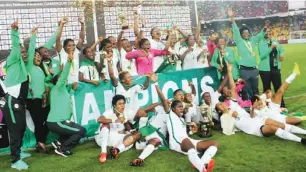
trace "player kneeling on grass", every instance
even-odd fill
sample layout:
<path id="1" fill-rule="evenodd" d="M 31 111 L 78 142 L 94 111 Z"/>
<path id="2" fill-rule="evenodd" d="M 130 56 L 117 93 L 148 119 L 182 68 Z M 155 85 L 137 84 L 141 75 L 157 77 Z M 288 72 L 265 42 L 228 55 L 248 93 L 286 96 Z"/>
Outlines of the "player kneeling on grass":
<path id="1" fill-rule="evenodd" d="M 296 64 L 293 72 L 286 80 L 281 86 L 276 93 L 272 97 L 272 92 L 268 91 L 264 94 L 262 96 L 258 96 L 256 95 L 251 99 L 253 106 L 255 115 L 258 116 L 264 116 L 270 118 L 279 122 L 284 123 L 295 125 L 300 124 L 303 118 L 293 117 L 288 117 L 284 115 L 281 114 L 280 105 L 281 107 L 282 98 L 284 93 L 289 86 L 290 83 L 294 80 L 296 76 L 300 74 L 299 69 L 297 64 Z M 266 104 L 265 100 L 271 98 L 271 102 L 268 103 L 267 107 Z"/>
<path id="2" fill-rule="evenodd" d="M 167 128 L 166 122 L 167 120 L 167 115 L 164 110 L 159 106 L 157 106 L 161 103 L 154 103 L 146 108 L 146 112 L 151 111 L 154 109 L 155 113 L 154 114 L 148 122 L 148 126 L 142 127 L 139 131 L 141 132 L 142 136 L 145 136 L 145 139 L 147 143 L 147 145 L 137 159 L 132 160 L 130 164 L 132 166 L 143 166 L 145 158 L 152 154 L 154 150 L 158 147 L 162 148 L 163 147 L 168 147 L 168 144 L 166 140 Z M 152 80 L 155 81 L 155 85 L 157 92 L 160 97 L 162 101 L 163 107 L 165 108 L 169 107 L 170 102 L 165 99 L 158 85 L 157 84 L 157 76 L 153 75 L 152 76 Z"/>
<path id="3" fill-rule="evenodd" d="M 72 62 L 74 58 L 73 55 L 73 51 L 70 51 L 68 57 L 67 62 L 60 76 L 55 76 L 53 80 L 54 87 L 52 88 L 50 96 L 51 104 L 51 108 L 47 120 L 47 125 L 49 130 L 59 135 L 59 140 L 52 143 L 55 148 L 55 152 L 60 155 L 66 157 L 72 154 L 71 150 L 73 146 L 74 146 L 79 142 L 81 138 L 85 137 L 86 132 L 83 127 L 70 121 L 72 113 L 72 106 L 71 102 L 70 95 L 67 90 L 66 85 Z M 74 82 L 72 91 L 77 88 L 77 84 Z"/>
<path id="4" fill-rule="evenodd" d="M 306 130 L 297 127 L 292 125 L 278 122 L 270 118 L 264 117 L 254 116 L 254 109 L 257 109 L 261 105 L 255 102 L 251 111 L 251 114 L 247 113 L 245 109 L 241 108 L 235 100 L 237 97 L 236 91 L 236 87 L 231 73 L 231 64 L 228 64 L 228 73 L 230 84 L 230 88 L 232 93 L 232 97 L 230 107 L 228 107 L 223 103 L 221 102 L 216 105 L 216 111 L 220 114 L 222 114 L 221 119 L 221 125 L 223 129 L 228 129 L 232 128 L 233 132 L 234 127 L 248 134 L 258 136 L 260 137 L 265 136 L 270 136 L 275 135 L 283 139 L 299 142 L 306 145 L 306 139 L 301 138 L 291 133 L 306 134 Z"/>
<path id="5" fill-rule="evenodd" d="M 127 132 L 131 128 L 127 122 L 127 114 L 125 114 L 125 106 L 126 100 L 124 96 L 120 95 L 115 95 L 112 100 L 113 109 L 105 112 L 102 116 L 100 116 L 97 120 L 101 125 L 99 134 L 95 137 L 96 142 L 101 148 L 101 152 L 99 160 L 102 164 L 106 162 L 107 154 L 107 146 L 111 146 L 109 153 L 109 157 L 114 159 L 118 158 L 119 153 L 121 153 L 131 148 L 136 141 L 140 139 L 140 134 L 137 130 L 131 133 Z"/>

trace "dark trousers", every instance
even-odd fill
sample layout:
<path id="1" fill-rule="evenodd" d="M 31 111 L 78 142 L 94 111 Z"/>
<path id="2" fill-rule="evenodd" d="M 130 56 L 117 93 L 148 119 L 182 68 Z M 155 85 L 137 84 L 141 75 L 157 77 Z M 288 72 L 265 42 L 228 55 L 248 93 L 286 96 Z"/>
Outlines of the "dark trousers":
<path id="1" fill-rule="evenodd" d="M 242 99 L 245 100 L 249 100 L 254 96 L 252 95 L 257 95 L 259 94 L 258 83 L 258 78 L 259 72 L 257 68 L 249 68 L 241 67 L 240 70 L 240 76 L 246 83 L 242 91 Z"/>
<path id="2" fill-rule="evenodd" d="M 61 149 L 64 151 L 69 151 L 73 148 L 72 147 L 78 144 L 81 138 L 85 137 L 86 133 L 86 129 L 81 126 L 72 122 L 63 121 L 59 122 L 47 122 L 47 123 L 49 130 L 59 135 L 59 140 L 58 140 L 61 144 Z"/>
<path id="3" fill-rule="evenodd" d="M 27 102 L 27 108 L 29 111 L 35 126 L 35 130 L 34 133 L 36 138 L 37 144 L 38 142 L 43 143 L 45 143 L 47 138 L 48 130 L 46 122 L 47 118 L 50 108 L 50 106 L 48 106 L 44 108 L 42 106 L 42 99 L 28 99 Z"/>
<path id="4" fill-rule="evenodd" d="M 12 164 L 20 160 L 20 154 L 22 143 L 22 138 L 23 138 L 26 127 L 25 104 L 21 104 L 19 100 L 7 94 L 5 96 L 3 100 L 5 104 L 0 106 L 4 115 L 5 121 L 9 132 L 10 146 L 12 160 Z"/>
<path id="5" fill-rule="evenodd" d="M 271 84 L 272 82 L 274 89 L 275 94 L 281 86 L 282 85 L 281 78 L 281 74 L 280 70 L 276 69 L 272 69 L 271 71 L 260 71 L 260 74 L 263 86 L 263 92 L 268 91 L 266 90 L 271 90 Z M 282 98 L 281 107 L 285 107 L 285 104 L 283 99 Z"/>

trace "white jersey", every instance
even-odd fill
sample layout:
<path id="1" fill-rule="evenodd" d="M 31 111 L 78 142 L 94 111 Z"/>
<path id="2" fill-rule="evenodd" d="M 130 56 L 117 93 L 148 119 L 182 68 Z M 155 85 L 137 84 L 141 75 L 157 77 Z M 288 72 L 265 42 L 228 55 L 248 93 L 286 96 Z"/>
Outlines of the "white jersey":
<path id="1" fill-rule="evenodd" d="M 162 106 L 159 106 L 155 108 L 156 110 L 155 114 L 151 117 L 149 121 L 148 121 L 150 125 L 154 126 L 155 128 L 159 129 L 160 133 L 161 132 L 165 137 L 167 133 L 167 118 L 168 116 L 164 111 Z"/>
<path id="2" fill-rule="evenodd" d="M 163 50 L 165 49 L 165 45 L 164 43 L 160 41 L 158 42 L 152 39 L 148 40 L 150 41 L 151 47 L 152 49 Z M 163 62 L 164 60 L 164 56 L 156 56 L 155 58 L 154 56 L 153 65 L 153 71 L 156 71 L 160 66 Z"/>
<path id="3" fill-rule="evenodd" d="M 100 79 L 99 74 L 95 66 L 91 66 L 87 65 L 89 66 L 81 66 L 79 70 L 79 72 L 83 74 L 84 79 L 90 80 L 94 80 L 99 81 Z"/>
<path id="4" fill-rule="evenodd" d="M 230 101 L 230 111 L 232 112 L 236 112 L 238 113 L 238 117 L 236 118 L 235 125 L 236 128 L 248 134 L 259 136 L 262 136 L 260 129 L 264 124 L 265 126 L 265 119 L 267 118 L 263 118 L 257 117 L 251 118 L 249 113 L 239 106 L 238 103 L 231 100 Z"/>
<path id="5" fill-rule="evenodd" d="M 110 125 L 110 131 L 117 132 L 119 132 L 125 129 L 125 127 L 123 123 L 112 123 Z M 118 119 L 117 115 L 115 114 L 113 110 L 107 110 L 109 111 L 105 111 L 103 114 L 103 115 L 106 119 L 110 119 L 110 120 L 114 121 Z M 124 117 L 126 121 L 124 123 L 127 122 L 128 119 L 126 115 L 125 114 L 121 114 L 122 115 L 119 117 Z"/>
<path id="6" fill-rule="evenodd" d="M 167 123 L 167 127 L 169 132 L 170 138 L 169 136 L 170 147 L 171 149 L 171 145 L 181 144 L 182 141 L 186 138 L 188 138 L 187 132 L 187 128 L 186 123 L 184 119 L 184 118 L 177 116 L 174 112 L 170 111 L 170 112 L 168 115 Z"/>
<path id="7" fill-rule="evenodd" d="M 118 82 L 118 86 L 116 88 L 116 95 L 121 94 L 119 95 L 123 95 L 126 99 L 126 108 L 129 109 L 134 110 L 136 110 L 140 107 L 137 104 L 138 97 L 138 93 L 142 91 L 143 90 L 143 86 L 139 85 L 136 85 L 132 87 L 127 90 L 124 88 L 120 82 Z"/>
<path id="8" fill-rule="evenodd" d="M 127 71 L 133 76 L 134 76 L 138 75 L 136 66 L 135 59 L 131 59 L 131 60 L 126 59 L 126 55 L 128 53 L 122 48 L 120 51 L 120 62 L 122 70 L 123 71 Z"/>
<path id="9" fill-rule="evenodd" d="M 184 59 L 183 64 L 183 70 L 192 69 L 198 68 L 198 64 L 197 57 L 200 53 L 201 52 L 199 48 L 197 48 L 197 44 L 194 44 L 193 49 L 193 51 L 187 53 Z M 179 52 L 179 55 L 183 55 L 185 53 L 188 48 L 189 47 L 182 47 Z"/>
<path id="10" fill-rule="evenodd" d="M 75 82 L 79 82 L 79 60 L 80 52 L 78 48 L 76 47 L 75 46 L 74 53 L 74 59 L 72 63 L 72 64 L 68 78 L 68 84 L 74 83 Z M 57 57 L 61 64 L 65 65 L 67 61 L 68 57 L 68 55 L 66 51 L 65 51 L 63 47 L 58 57 L 57 55 Z"/>
<path id="11" fill-rule="evenodd" d="M 279 111 L 273 108 L 270 108 L 266 106 L 260 110 L 255 109 L 254 112 L 256 116 L 261 117 L 266 117 L 277 121 L 282 123 L 286 123 L 286 116 L 282 115 Z"/>

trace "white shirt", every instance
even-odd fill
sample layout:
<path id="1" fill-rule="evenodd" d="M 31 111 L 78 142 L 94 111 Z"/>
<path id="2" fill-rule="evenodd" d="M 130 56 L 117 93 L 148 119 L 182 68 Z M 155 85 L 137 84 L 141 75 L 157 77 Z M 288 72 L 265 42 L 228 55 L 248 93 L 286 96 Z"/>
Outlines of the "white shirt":
<path id="1" fill-rule="evenodd" d="M 194 44 L 193 49 L 193 51 L 187 53 L 184 59 L 183 64 L 183 70 L 198 68 L 198 64 L 197 57 L 200 53 L 201 52 L 199 48 L 197 48 L 197 44 Z M 179 52 L 179 55 L 183 55 L 186 51 L 189 48 L 187 47 L 182 47 Z"/>
<path id="2" fill-rule="evenodd" d="M 133 59 L 129 60 L 125 58 L 127 53 L 127 52 L 122 48 L 120 52 L 121 58 L 120 57 L 120 62 L 122 70 L 123 71 L 127 71 L 133 76 L 134 76 L 138 75 L 136 66 L 135 61 L 135 59 Z"/>
<path id="3" fill-rule="evenodd" d="M 117 132 L 124 130 L 125 128 L 124 124 L 126 121 L 127 123 L 127 118 L 125 114 L 124 113 L 120 115 L 120 117 L 124 117 L 125 119 L 124 123 L 115 123 L 111 123 L 110 128 L 111 131 L 119 131 Z M 108 110 L 104 112 L 103 115 L 106 119 L 109 119 L 113 121 L 117 120 L 118 118 L 114 112 L 113 110 Z"/>
<path id="4" fill-rule="evenodd" d="M 202 56 L 199 58 L 198 63 L 198 68 L 204 68 L 209 67 L 207 56 L 206 57 L 203 53 Z M 198 46 L 196 48 L 196 52 L 199 52 L 198 56 L 201 52 L 202 52 L 204 48 L 202 48 Z"/>
<path id="5" fill-rule="evenodd" d="M 170 111 L 170 112 L 167 119 L 167 127 L 169 132 L 170 138 L 169 136 L 170 146 L 171 148 L 171 145 L 175 145 L 179 144 L 186 138 L 188 138 L 186 127 L 187 127 L 184 118 L 180 117 L 177 116 L 174 112 Z M 178 142 L 180 143 L 177 143 Z"/>
<path id="6" fill-rule="evenodd" d="M 7 91 L 7 93 L 17 99 L 18 98 L 20 94 L 21 84 L 18 84 L 10 87 L 6 87 L 6 90 L 2 89 L 5 91 Z"/>
<path id="7" fill-rule="evenodd" d="M 152 49 L 163 50 L 165 49 L 165 45 L 164 43 L 160 41 L 158 42 L 152 39 L 148 40 L 150 41 L 151 47 Z M 160 66 L 163 62 L 164 60 L 164 56 L 156 56 L 155 58 L 154 56 L 153 65 L 153 71 L 155 72 Z"/>
<path id="8" fill-rule="evenodd" d="M 154 126 L 155 128 L 159 129 L 160 132 L 165 136 L 166 136 L 168 130 L 167 129 L 167 120 L 168 114 L 166 114 L 162 106 L 159 106 L 155 108 L 156 112 L 155 113 L 150 119 L 149 121 L 148 121 L 150 125 Z"/>
<path id="9" fill-rule="evenodd" d="M 79 82 L 79 60 L 80 52 L 77 47 L 75 47 L 74 52 L 74 59 L 72 63 L 72 64 L 68 78 L 68 84 L 74 83 L 75 82 Z M 61 52 L 60 52 L 57 60 L 60 60 L 60 63 L 64 65 L 66 64 L 68 57 L 68 55 L 66 51 L 62 48 Z"/>
<path id="10" fill-rule="evenodd" d="M 99 79 L 99 74 L 95 66 L 81 66 L 79 70 L 79 73 L 80 71 L 83 75 L 84 79 L 90 80 L 94 80 L 98 81 Z"/>
<path id="11" fill-rule="evenodd" d="M 130 88 L 127 90 L 125 90 L 125 89 L 120 82 L 118 82 L 118 86 L 116 88 L 116 95 L 121 94 L 119 95 L 123 95 L 126 99 L 126 108 L 128 109 L 135 110 L 136 110 L 140 107 L 137 104 L 138 97 L 138 93 L 142 91 L 143 90 L 141 85 L 136 85 L 131 88 Z"/>

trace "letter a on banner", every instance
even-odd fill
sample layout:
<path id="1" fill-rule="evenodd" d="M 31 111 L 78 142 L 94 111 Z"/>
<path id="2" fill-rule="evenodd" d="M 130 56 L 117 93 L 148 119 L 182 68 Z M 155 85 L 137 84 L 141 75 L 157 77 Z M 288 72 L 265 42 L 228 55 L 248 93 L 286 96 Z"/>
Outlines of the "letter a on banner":
<path id="1" fill-rule="evenodd" d="M 88 125 L 88 121 L 92 120 L 96 120 L 100 115 L 100 111 L 94 96 L 93 93 L 86 93 L 85 96 L 84 104 L 83 109 L 82 118 L 81 122 L 82 121 L 81 125 Z"/>

